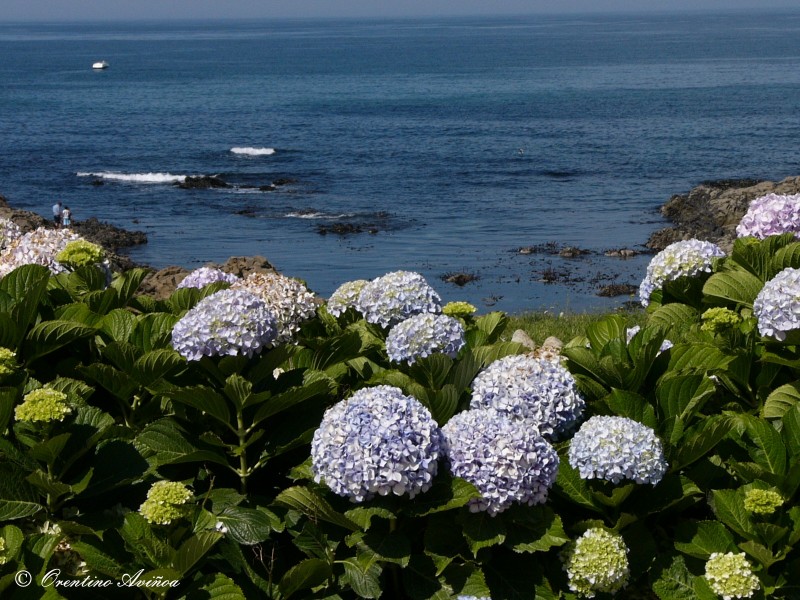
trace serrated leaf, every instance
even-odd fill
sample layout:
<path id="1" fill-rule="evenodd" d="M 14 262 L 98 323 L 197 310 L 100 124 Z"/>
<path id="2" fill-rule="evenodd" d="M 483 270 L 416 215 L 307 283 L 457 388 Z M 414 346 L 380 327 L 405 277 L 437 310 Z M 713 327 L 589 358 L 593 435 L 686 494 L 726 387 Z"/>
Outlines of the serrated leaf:
<path id="1" fill-rule="evenodd" d="M 272 530 L 271 521 L 268 515 L 262 511 L 236 506 L 229 506 L 216 516 L 228 529 L 228 535 L 240 544 L 253 545 L 267 540 Z"/>
<path id="2" fill-rule="evenodd" d="M 92 571 L 114 578 L 119 578 L 124 572 L 124 568 L 116 559 L 111 556 L 100 547 L 101 542 L 88 538 L 83 538 L 80 540 L 71 542 L 72 549 L 78 553 Z"/>
<path id="3" fill-rule="evenodd" d="M 367 531 L 371 527 L 373 518 L 392 519 L 397 518 L 397 513 L 389 508 L 376 506 L 360 506 L 343 513 L 347 518 L 359 526 L 360 529 Z"/>
<path id="4" fill-rule="evenodd" d="M 35 502 L 19 501 L 0 499 L 0 521 L 9 521 L 32 516 L 42 510 L 44 510 L 44 506 Z"/>
<path id="5" fill-rule="evenodd" d="M 181 545 L 176 554 L 172 567 L 180 573 L 182 577 L 185 577 L 192 567 L 208 553 L 219 540 L 223 537 L 221 533 L 206 531 L 202 531 L 194 535 L 188 539 Z"/>
<path id="6" fill-rule="evenodd" d="M 32 328 L 25 338 L 24 353 L 27 361 L 31 362 L 55 351 L 65 346 L 73 344 L 80 340 L 88 338 L 95 334 L 96 328 L 80 325 L 73 322 L 54 320 L 40 323 Z"/>
<path id="7" fill-rule="evenodd" d="M 413 503 L 406 507 L 409 514 L 416 516 L 425 516 L 465 506 L 471 499 L 480 497 L 480 493 L 474 485 L 462 479 L 444 474 L 440 474 L 434 481 L 432 486 L 427 492 L 416 497 Z"/>
<path id="8" fill-rule="evenodd" d="M 146 352 L 160 348 L 168 347 L 171 337 L 173 327 L 179 318 L 168 313 L 152 313 L 136 316 L 136 323 L 128 341 Z"/>
<path id="9" fill-rule="evenodd" d="M 206 575 L 195 582 L 190 590 L 184 595 L 180 597 L 180 600 L 246 600 L 246 596 L 240 587 L 234 583 L 232 579 L 219 573 L 210 575 Z"/>
<path id="10" fill-rule="evenodd" d="M 677 303 L 670 303 L 657 308 L 648 318 L 648 325 L 661 327 L 667 330 L 673 327 L 682 327 L 686 324 L 696 322 L 698 314 L 697 310 L 685 304 Z"/>
<path id="11" fill-rule="evenodd" d="M 552 548 L 562 546 L 570 541 L 563 527 L 561 517 L 548 507 L 535 506 L 530 508 L 526 507 L 524 511 L 512 517 L 513 524 L 509 529 L 506 544 L 516 552 L 546 552 Z"/>
<path id="12" fill-rule="evenodd" d="M 684 558 L 681 556 L 674 557 L 670 566 L 662 572 L 660 576 L 653 584 L 653 590 L 660 600 L 697 600 L 694 592 L 693 577 L 686 566 Z"/>
<path id="13" fill-rule="evenodd" d="M 721 415 L 715 415 L 702 421 L 696 426 L 685 432 L 676 453 L 672 466 L 673 470 L 679 470 L 691 464 L 705 455 L 715 447 L 728 433 L 732 427 L 732 422 L 728 417 Z"/>
<path id="14" fill-rule="evenodd" d="M 708 279 L 703 287 L 703 294 L 708 297 L 726 305 L 743 305 L 751 308 L 756 297 L 763 287 L 763 281 L 753 274 L 743 270 L 732 271 L 715 273 Z"/>
<path id="15" fill-rule="evenodd" d="M 149 451 L 146 457 L 154 454 L 157 465 L 192 462 L 212 462 L 226 466 L 228 462 L 226 458 L 218 453 L 206 450 L 199 450 L 188 441 L 186 431 L 168 417 L 154 422 L 145 427 L 137 436 L 134 441 L 135 446 L 142 452 Z"/>
<path id="16" fill-rule="evenodd" d="M 334 510 L 328 502 L 315 492 L 305 487 L 295 486 L 283 490 L 275 499 L 275 503 L 297 510 L 313 519 L 321 519 L 353 531 L 359 530 L 358 526 L 342 514 Z"/>
<path id="17" fill-rule="evenodd" d="M 115 276 L 112 280 L 111 285 L 118 293 L 118 300 L 121 306 L 125 306 L 138 289 L 142 281 L 149 271 L 142 268 L 133 268 Z"/>
<path id="18" fill-rule="evenodd" d="M 556 490 L 579 505 L 589 508 L 596 512 L 602 512 L 586 482 L 581 478 L 577 470 L 572 467 L 566 460 L 561 460 L 559 466 L 556 483 Z"/>
<path id="19" fill-rule="evenodd" d="M 114 341 L 121 342 L 127 342 L 134 328 L 136 320 L 135 316 L 127 310 L 123 309 L 116 309 L 107 313 L 98 324 L 99 329 L 110 336 Z"/>
<path id="20" fill-rule="evenodd" d="M 782 422 L 783 426 L 781 432 L 782 437 L 790 457 L 790 463 L 796 463 L 796 459 L 800 456 L 800 405 L 796 405 L 785 413 L 782 418 Z"/>
<path id="21" fill-rule="evenodd" d="M 676 530 L 676 538 L 675 545 L 676 549 L 690 556 L 704 560 L 708 559 L 711 554 L 715 552 L 724 553 L 735 550 L 736 546 L 733 535 L 728 531 L 722 523 L 715 521 L 703 521 L 699 522 L 691 521 L 681 523 Z"/>
<path id="22" fill-rule="evenodd" d="M 174 401 L 187 405 L 212 417 L 224 425 L 229 425 L 231 416 L 226 399 L 212 388 L 203 385 L 197 386 L 176 388 L 165 394 Z"/>
<path id="23" fill-rule="evenodd" d="M 657 425 L 655 410 L 652 405 L 648 403 L 647 399 L 637 393 L 616 389 L 612 389 L 611 393 L 605 398 L 606 403 L 616 415 L 626 417 L 653 428 Z"/>
<path id="24" fill-rule="evenodd" d="M 769 472 L 779 476 L 785 475 L 787 468 L 786 450 L 779 432 L 766 421 L 749 415 L 738 415 L 739 420 L 744 420 L 748 435 L 756 447 L 750 450 L 750 455 L 757 464 Z"/>
<path id="25" fill-rule="evenodd" d="M 147 352 L 137 359 L 133 366 L 131 373 L 132 377 L 138 381 L 141 385 L 146 387 L 158 379 L 167 375 L 186 365 L 185 359 L 175 351 L 171 349 L 160 349 Z"/>
<path id="26" fill-rule="evenodd" d="M 475 326 L 481 331 L 486 334 L 488 343 L 494 343 L 505 328 L 508 320 L 504 313 L 497 311 L 482 316 L 475 319 Z"/>
<path id="27" fill-rule="evenodd" d="M 127 403 L 140 386 L 125 373 L 105 363 L 98 362 L 84 367 L 78 367 L 77 370 L 91 381 L 99 385 L 117 398 Z"/>
<path id="28" fill-rule="evenodd" d="M 507 533 L 505 525 L 502 519 L 490 516 L 487 512 L 479 512 L 477 513 L 463 513 L 459 515 L 457 520 L 460 524 L 462 528 L 463 534 L 473 555 L 477 557 L 479 551 L 483 548 L 494 546 L 502 543 L 505 541 Z"/>
<path id="29" fill-rule="evenodd" d="M 331 391 L 331 380 L 327 379 L 320 379 L 299 387 L 293 388 L 269 398 L 263 405 L 258 408 L 252 422 L 256 424 L 266 419 L 292 407 L 298 404 L 319 396 L 326 395 Z"/>
<path id="30" fill-rule="evenodd" d="M 798 381 L 780 386 L 771 392 L 766 399 L 760 415 L 764 418 L 781 418 L 792 408 L 800 405 L 800 381 Z"/>
<path id="31" fill-rule="evenodd" d="M 360 598 L 366 598 L 370 599 L 380 597 L 382 590 L 380 582 L 380 576 L 382 571 L 381 566 L 368 558 L 358 559 L 361 557 L 355 557 L 340 561 L 344 568 L 345 572 L 345 581 Z"/>
<path id="32" fill-rule="evenodd" d="M 656 388 L 656 397 L 661 408 L 665 419 L 676 417 L 687 424 L 692 416 L 702 407 L 703 403 L 715 393 L 715 384 L 703 373 L 685 374 L 678 373 L 663 377 Z"/>
<path id="33" fill-rule="evenodd" d="M 330 566 L 326 561 L 316 558 L 305 559 L 293 566 L 284 574 L 279 584 L 281 592 L 285 598 L 289 598 L 299 591 L 304 590 L 308 590 L 322 584 L 330 577 L 332 572 Z"/>
<path id="34" fill-rule="evenodd" d="M 747 539 L 751 538 L 754 534 L 753 524 L 744 506 L 743 500 L 741 496 L 737 491 L 725 489 L 726 490 L 712 490 L 710 502 L 713 511 L 717 518 L 734 531 Z"/>

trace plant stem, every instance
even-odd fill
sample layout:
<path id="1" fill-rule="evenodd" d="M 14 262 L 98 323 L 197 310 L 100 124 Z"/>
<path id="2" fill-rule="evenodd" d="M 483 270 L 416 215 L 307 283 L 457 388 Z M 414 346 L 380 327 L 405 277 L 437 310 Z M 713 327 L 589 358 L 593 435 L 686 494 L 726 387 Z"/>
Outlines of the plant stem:
<path id="1" fill-rule="evenodd" d="M 239 441 L 239 457 L 240 461 L 239 472 L 241 484 L 241 494 L 247 494 L 247 478 L 249 474 L 248 471 L 246 451 L 246 437 L 247 433 L 244 421 L 243 413 L 240 408 L 237 412 L 237 433 Z"/>

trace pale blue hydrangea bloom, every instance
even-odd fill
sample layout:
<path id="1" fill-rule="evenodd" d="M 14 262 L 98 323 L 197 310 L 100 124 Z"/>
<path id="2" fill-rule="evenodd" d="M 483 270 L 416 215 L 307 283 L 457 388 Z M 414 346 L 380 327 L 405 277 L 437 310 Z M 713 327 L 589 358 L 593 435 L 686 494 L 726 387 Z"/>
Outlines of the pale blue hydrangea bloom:
<path id="1" fill-rule="evenodd" d="M 377 495 L 407 495 L 411 498 L 429 489 L 437 472 L 441 446 L 441 433 L 427 408 L 414 398 L 403 394 L 399 388 L 382 385 L 359 390 L 349 398 L 328 409 L 313 437 L 311 448 L 312 468 L 315 481 L 324 483 L 335 493 L 356 502 L 368 500 Z"/>
<path id="2" fill-rule="evenodd" d="M 22 232 L 18 225 L 9 219 L 0 217 L 0 251 L 14 240 L 22 236 Z"/>
<path id="3" fill-rule="evenodd" d="M 384 327 L 388 327 L 417 314 L 424 313 L 441 313 L 441 298 L 419 273 L 404 271 L 396 271 L 385 275 L 369 282 L 364 286 L 359 296 L 356 308 L 368 322 L 379 324 Z"/>
<path id="4" fill-rule="evenodd" d="M 786 268 L 781 271 L 772 279 L 766 283 L 755 299 L 753 306 L 753 312 L 757 319 L 759 333 L 764 336 L 771 337 L 782 341 L 786 339 L 786 332 L 800 328 L 800 269 Z"/>
<path id="5" fill-rule="evenodd" d="M 317 305 L 314 294 L 300 281 L 277 273 L 266 272 L 262 273 L 253 273 L 243 280 L 239 280 L 232 285 L 231 289 L 243 289 L 260 296 L 264 301 L 277 320 L 278 328 L 276 343 L 285 343 L 292 342 L 295 334 L 299 331 L 302 324 L 316 315 Z"/>
<path id="6" fill-rule="evenodd" d="M 473 380 L 470 408 L 491 408 L 507 414 L 512 418 L 528 420 L 546 439 L 556 439 L 573 427 L 581 416 L 586 402 L 578 391 L 574 378 L 559 362 L 525 355 L 511 355 L 493 362 Z"/>
<path id="7" fill-rule="evenodd" d="M 350 308 L 356 308 L 357 302 L 360 294 L 363 288 L 368 282 L 367 280 L 354 280 L 340 285 L 333 293 L 328 300 L 327 307 L 329 313 L 337 317 L 342 315 Z"/>
<path id="8" fill-rule="evenodd" d="M 67 247 L 67 243 L 83 239 L 68 229 L 51 229 L 40 227 L 12 240 L 0 254 L 0 278 L 22 265 L 35 264 L 48 267 L 54 275 L 68 271 L 67 267 L 58 262 L 55 257 Z"/>
<path id="9" fill-rule="evenodd" d="M 446 453 L 451 473 L 473 484 L 481 492 L 481 497 L 470 501 L 468 505 L 471 512 L 486 511 L 492 516 L 504 511 L 514 503 L 531 505 L 544 503 L 556 478 L 559 460 L 555 449 L 526 421 L 510 419 L 507 415 L 491 409 L 474 409 L 457 414 L 442 428 Z"/>
<path id="10" fill-rule="evenodd" d="M 772 193 L 756 199 L 751 202 L 746 213 L 736 228 L 737 236 L 742 237 L 751 236 L 762 239 L 772 235 L 787 233 L 794 233 L 796 237 L 800 237 L 800 194 L 790 195 L 780 195 Z"/>
<path id="11" fill-rule="evenodd" d="M 386 351 L 391 361 L 413 363 L 419 358 L 425 357 L 435 353 L 441 353 L 454 358 L 465 344 L 465 333 L 464 328 L 460 321 L 452 317 L 427 313 L 422 313 L 399 323 L 390 329 L 386 341 Z"/>
<path id="12" fill-rule="evenodd" d="M 633 338 L 642 328 L 638 325 L 630 328 L 627 328 L 626 333 L 626 341 L 629 345 Z M 675 345 L 669 340 L 665 339 L 662 343 L 659 350 L 658 355 L 673 347 Z"/>
<path id="13" fill-rule="evenodd" d="M 202 288 L 210 284 L 218 282 L 223 282 L 231 284 L 235 283 L 241 279 L 233 274 L 227 273 L 219 269 L 205 266 L 194 270 L 185 277 L 177 286 L 178 289 L 187 288 Z"/>
<path id="14" fill-rule="evenodd" d="M 701 273 L 711 273 L 713 259 L 724 257 L 726 253 L 718 246 L 710 242 L 693 239 L 673 243 L 654 256 L 647 268 L 646 275 L 640 285 L 639 292 L 641 302 L 644 307 L 648 306 L 652 292 L 660 288 L 667 282 L 672 281 L 684 276 L 693 277 Z"/>
<path id="15" fill-rule="evenodd" d="M 614 416 L 594 416 L 584 423 L 571 441 L 568 456 L 569 464 L 577 470 L 583 479 L 604 479 L 616 484 L 625 479 L 631 480 L 637 483 L 649 483 L 655 485 L 660 482 L 668 467 L 664 454 L 661 442 L 652 429 L 629 418 Z"/>
<path id="16" fill-rule="evenodd" d="M 270 347 L 277 334 L 277 326 L 275 317 L 261 298 L 244 290 L 220 290 L 200 301 L 175 324 L 172 334 L 172 347 L 188 360 L 198 360 L 203 356 L 242 355 L 249 357 L 259 353 L 263 348 Z"/>

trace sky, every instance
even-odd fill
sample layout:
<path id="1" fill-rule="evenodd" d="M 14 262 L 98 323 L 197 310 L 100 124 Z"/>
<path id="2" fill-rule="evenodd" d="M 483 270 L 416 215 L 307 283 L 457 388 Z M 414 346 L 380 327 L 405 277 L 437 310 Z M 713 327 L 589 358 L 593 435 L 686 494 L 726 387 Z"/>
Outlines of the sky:
<path id="1" fill-rule="evenodd" d="M 503 15 L 549 13 L 656 12 L 708 11 L 713 12 L 745 9 L 784 8 L 797 9 L 798 0 L 396 0 L 392 2 L 385 0 L 0 0 L 0 21 L 32 21 L 165 19 L 278 18 L 385 17 L 404 17 L 458 15 Z"/>

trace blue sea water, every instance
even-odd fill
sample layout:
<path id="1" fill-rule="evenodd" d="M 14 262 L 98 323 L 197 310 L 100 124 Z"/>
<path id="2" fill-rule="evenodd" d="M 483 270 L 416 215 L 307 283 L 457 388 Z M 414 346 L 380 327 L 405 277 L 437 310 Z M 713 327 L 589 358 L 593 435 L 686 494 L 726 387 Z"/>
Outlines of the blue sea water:
<path id="1" fill-rule="evenodd" d="M 775 179 L 800 174 L 800 12 L 630 16 L 475 18 L 376 21 L 142 22 L 132 23 L 0 24 L 0 191 L 13 205 L 47 214 L 56 198 L 70 206 L 77 220 L 91 216 L 147 232 L 150 242 L 129 252 L 135 260 L 158 267 L 174 264 L 193 267 L 233 255 L 263 254 L 284 273 L 305 279 L 313 289 L 326 296 L 342 282 L 404 268 L 422 272 L 447 300 L 461 299 L 505 310 L 607 308 L 628 298 L 604 299 L 594 295 L 602 283 L 640 283 L 649 256 L 622 261 L 601 256 L 605 249 L 643 245 L 651 231 L 665 226 L 656 209 L 672 194 L 686 191 L 703 180 L 741 177 Z M 520 248 L 554 241 L 597 252 L 581 259 L 516 252 Z M 170 184 L 177 177 L 215 174 L 235 187 L 219 190 L 182 190 Z M 320 235 L 318 226 L 352 223 L 378 232 Z M 455 270 L 478 274 L 479 280 L 460 288 L 439 279 Z M 542 281 L 550 268 L 570 281 L 551 285 Z M 292 181 L 270 192 L 257 189 L 280 178 Z M 108 60 L 108 70 L 92 71 L 93 61 Z"/>

